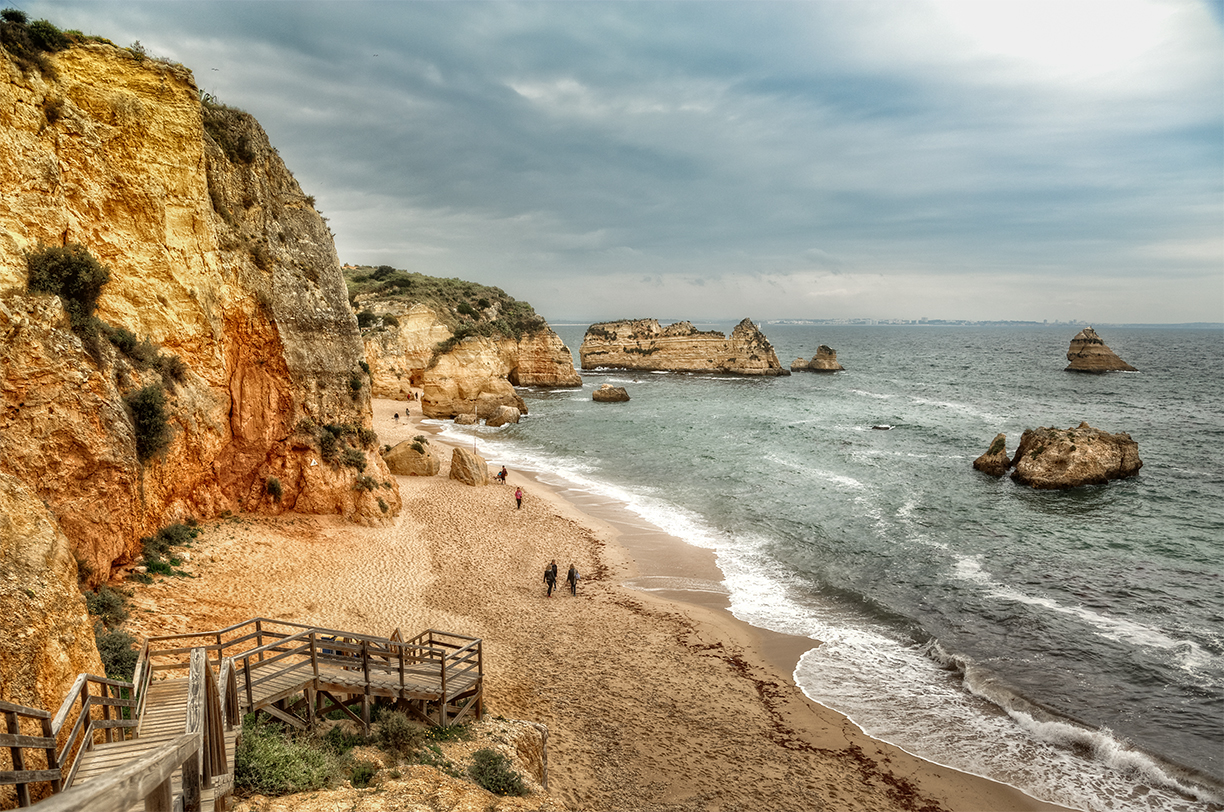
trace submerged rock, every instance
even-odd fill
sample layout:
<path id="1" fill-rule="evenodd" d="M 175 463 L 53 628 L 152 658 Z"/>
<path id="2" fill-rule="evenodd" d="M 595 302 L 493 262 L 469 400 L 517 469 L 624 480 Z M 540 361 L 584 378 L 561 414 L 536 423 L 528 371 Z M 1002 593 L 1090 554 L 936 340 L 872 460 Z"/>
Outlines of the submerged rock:
<path id="1" fill-rule="evenodd" d="M 1134 367 L 1126 363 L 1111 350 L 1092 328 L 1088 327 L 1082 330 L 1072 339 L 1067 354 L 1069 364 L 1065 371 L 1100 373 L 1115 371 L 1138 371 Z"/>
<path id="2" fill-rule="evenodd" d="M 1006 450 L 1006 434 L 1000 433 L 995 437 L 986 453 L 977 458 L 973 464 L 974 469 L 981 471 L 992 476 L 999 477 L 1003 476 L 1011 466 L 1011 461 Z"/>
<path id="3" fill-rule="evenodd" d="M 1050 489 L 1070 488 L 1091 484 L 1099 484 L 1136 475 L 1143 464 L 1139 457 L 1137 443 L 1126 433 L 1110 434 L 1081 422 L 1079 426 L 1065 430 L 1043 427 L 1025 430 L 1012 463 L 1015 468 L 1012 479 L 1035 488 Z"/>
<path id="4" fill-rule="evenodd" d="M 592 399 L 597 402 L 628 402 L 631 398 L 624 387 L 615 387 L 608 383 L 606 383 L 592 393 Z"/>
<path id="5" fill-rule="evenodd" d="M 491 415 L 486 418 L 485 425 L 491 427 L 499 427 L 513 423 L 518 423 L 521 417 L 521 413 L 517 408 L 512 406 L 503 405 L 496 408 Z"/>
<path id="6" fill-rule="evenodd" d="M 818 348 L 816 355 L 808 361 L 798 357 L 789 368 L 793 371 L 805 371 L 826 373 L 831 372 L 844 371 L 844 367 L 838 363 L 836 351 L 826 345 L 821 344 Z"/>

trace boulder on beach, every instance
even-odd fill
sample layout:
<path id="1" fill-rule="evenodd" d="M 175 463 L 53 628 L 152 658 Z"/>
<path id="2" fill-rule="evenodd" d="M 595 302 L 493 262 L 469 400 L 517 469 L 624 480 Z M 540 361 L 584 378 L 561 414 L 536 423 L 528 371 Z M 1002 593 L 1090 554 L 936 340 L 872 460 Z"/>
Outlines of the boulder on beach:
<path id="1" fill-rule="evenodd" d="M 1041 427 L 1024 431 L 1012 464 L 1015 468 L 1011 476 L 1014 481 L 1041 489 L 1065 489 L 1091 484 L 1099 484 L 1136 475 L 1143 464 L 1139 457 L 1137 443 L 1126 433 L 1111 434 L 1081 422 L 1078 427 L 1063 429 Z"/>
<path id="2" fill-rule="evenodd" d="M 388 451 L 383 457 L 391 473 L 402 476 L 433 476 L 438 474 L 440 469 L 440 461 L 432 452 L 427 440 L 414 439 L 401 442 Z"/>
<path id="3" fill-rule="evenodd" d="M 592 393 L 592 399 L 597 402 L 626 402 L 630 400 L 630 396 L 624 387 L 615 387 L 608 383 L 606 383 Z"/>
<path id="4" fill-rule="evenodd" d="M 478 419 L 476 415 L 472 413 L 460 413 L 455 416 L 453 422 L 457 425 L 474 425 L 478 423 Z"/>
<path id="5" fill-rule="evenodd" d="M 1090 326 L 1079 332 L 1071 341 L 1067 354 L 1069 364 L 1064 371 L 1072 371 L 1094 373 L 1101 373 L 1113 371 L 1138 371 L 1134 367 L 1126 363 L 1112 351 Z"/>
<path id="6" fill-rule="evenodd" d="M 821 344 L 818 348 L 816 355 L 808 361 L 798 357 L 789 368 L 793 371 L 806 371 L 824 373 L 844 371 L 844 367 L 838 363 L 836 351 L 826 345 Z"/>
<path id="7" fill-rule="evenodd" d="M 989 448 L 986 452 L 974 461 L 973 465 L 974 469 L 981 471 L 992 476 L 999 477 L 1003 476 L 1011 466 L 1011 461 L 1006 450 L 1006 435 L 1002 433 L 996 435 Z"/>
<path id="8" fill-rule="evenodd" d="M 520 422 L 521 415 L 520 411 L 515 407 L 506 405 L 496 407 L 491 414 L 485 419 L 485 425 L 491 427 L 500 427 L 508 424 Z"/>
<path id="9" fill-rule="evenodd" d="M 462 447 L 458 447 L 453 450 L 449 478 L 469 485 L 478 486 L 488 485 L 490 481 L 487 462 L 474 450 Z"/>

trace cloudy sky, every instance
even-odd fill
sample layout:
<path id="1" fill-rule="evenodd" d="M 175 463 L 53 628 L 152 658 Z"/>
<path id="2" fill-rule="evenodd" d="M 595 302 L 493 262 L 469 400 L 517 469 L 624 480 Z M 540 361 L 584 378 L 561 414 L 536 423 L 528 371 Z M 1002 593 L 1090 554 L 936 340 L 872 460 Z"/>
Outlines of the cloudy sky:
<path id="1" fill-rule="evenodd" d="M 218 100 L 254 113 L 334 231 L 341 261 L 397 267 L 499 286 L 554 321 L 611 319 L 947 318 L 1169 323 L 1224 320 L 1224 0 L 811 0 L 807 2 L 297 2 L 8 0 L 31 15 L 184 63 Z"/>

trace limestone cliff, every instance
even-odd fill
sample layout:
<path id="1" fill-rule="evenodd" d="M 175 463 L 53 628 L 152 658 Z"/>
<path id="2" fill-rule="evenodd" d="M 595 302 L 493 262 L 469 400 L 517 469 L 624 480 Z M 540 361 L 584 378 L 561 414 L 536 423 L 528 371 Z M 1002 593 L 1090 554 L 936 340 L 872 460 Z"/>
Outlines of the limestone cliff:
<path id="1" fill-rule="evenodd" d="M 455 342 L 453 330 L 433 308 L 419 302 L 409 304 L 402 301 L 361 301 L 384 322 L 364 331 L 365 352 L 375 397 L 405 399 L 413 389 L 422 393 L 422 407 L 425 417 L 448 418 L 471 412 L 487 418 L 500 406 L 513 406 L 525 414 L 528 409 L 514 386 L 581 386 L 581 379 L 574 368 L 571 352 L 547 324 L 518 338 L 471 335 Z"/>
<path id="2" fill-rule="evenodd" d="M 1071 341 L 1067 354 L 1069 364 L 1064 371 L 1072 371 L 1094 373 L 1101 373 L 1113 371 L 1138 371 L 1134 367 L 1126 363 L 1112 351 L 1092 328 L 1088 327 L 1079 332 Z"/>
<path id="3" fill-rule="evenodd" d="M 105 44 L 82 44 L 49 56 L 55 74 L 20 68 L 0 51 L 0 469 L 26 483 L 51 509 L 77 557 L 90 563 L 96 582 L 137 555 L 140 537 L 187 515 L 209 517 L 227 510 L 328 512 L 372 523 L 398 512 L 399 498 L 370 430 L 369 385 L 361 367 L 364 353 L 329 231 L 252 116 L 201 99 L 190 71 Z M 59 298 L 26 293 L 27 254 L 39 247 L 79 243 L 111 270 L 95 313 L 105 323 L 140 337 L 180 360 L 172 375 L 135 359 L 104 338 L 86 342 L 70 329 Z M 172 442 L 159 456 L 142 461 L 136 453 L 134 422 L 123 398 L 147 384 L 165 389 Z M 270 477 L 280 480 L 280 500 L 268 495 Z"/>
<path id="4" fill-rule="evenodd" d="M 702 372 L 720 372 L 747 375 L 779 376 L 791 374 L 780 364 L 770 342 L 750 320 L 744 319 L 734 329 L 729 339 L 719 331 L 699 331 L 688 321 L 674 323 L 663 329 L 655 318 L 599 323 L 588 328 L 580 349 L 580 361 L 582 369 L 608 368 Z"/>

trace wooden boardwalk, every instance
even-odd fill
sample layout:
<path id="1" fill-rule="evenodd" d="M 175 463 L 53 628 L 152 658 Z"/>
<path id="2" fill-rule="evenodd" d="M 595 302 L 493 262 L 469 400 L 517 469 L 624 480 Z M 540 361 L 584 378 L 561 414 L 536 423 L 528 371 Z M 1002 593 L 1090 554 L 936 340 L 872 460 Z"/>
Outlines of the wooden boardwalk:
<path id="1" fill-rule="evenodd" d="M 209 632 L 149 638 L 142 648 L 131 684 L 82 674 L 54 718 L 47 712 L 0 702 L 9 733 L 0 734 L 0 747 L 9 747 L 15 769 L 0 773 L 0 784 L 16 785 L 19 806 L 30 806 L 28 785 L 47 782 L 55 794 L 35 805 L 46 812 L 65 810 L 96 812 L 226 810 L 232 795 L 236 745 L 244 713 L 264 713 L 296 728 L 306 728 L 322 716 L 339 713 L 369 729 L 372 705 L 379 702 L 392 705 L 429 724 L 454 724 L 483 712 L 483 661 L 481 640 L 431 629 L 408 641 L 398 632 L 383 638 L 257 617 L 228 628 Z M 60 746 L 55 743 L 62 728 L 71 732 Z M 22 731 L 40 725 L 41 737 Z"/>

